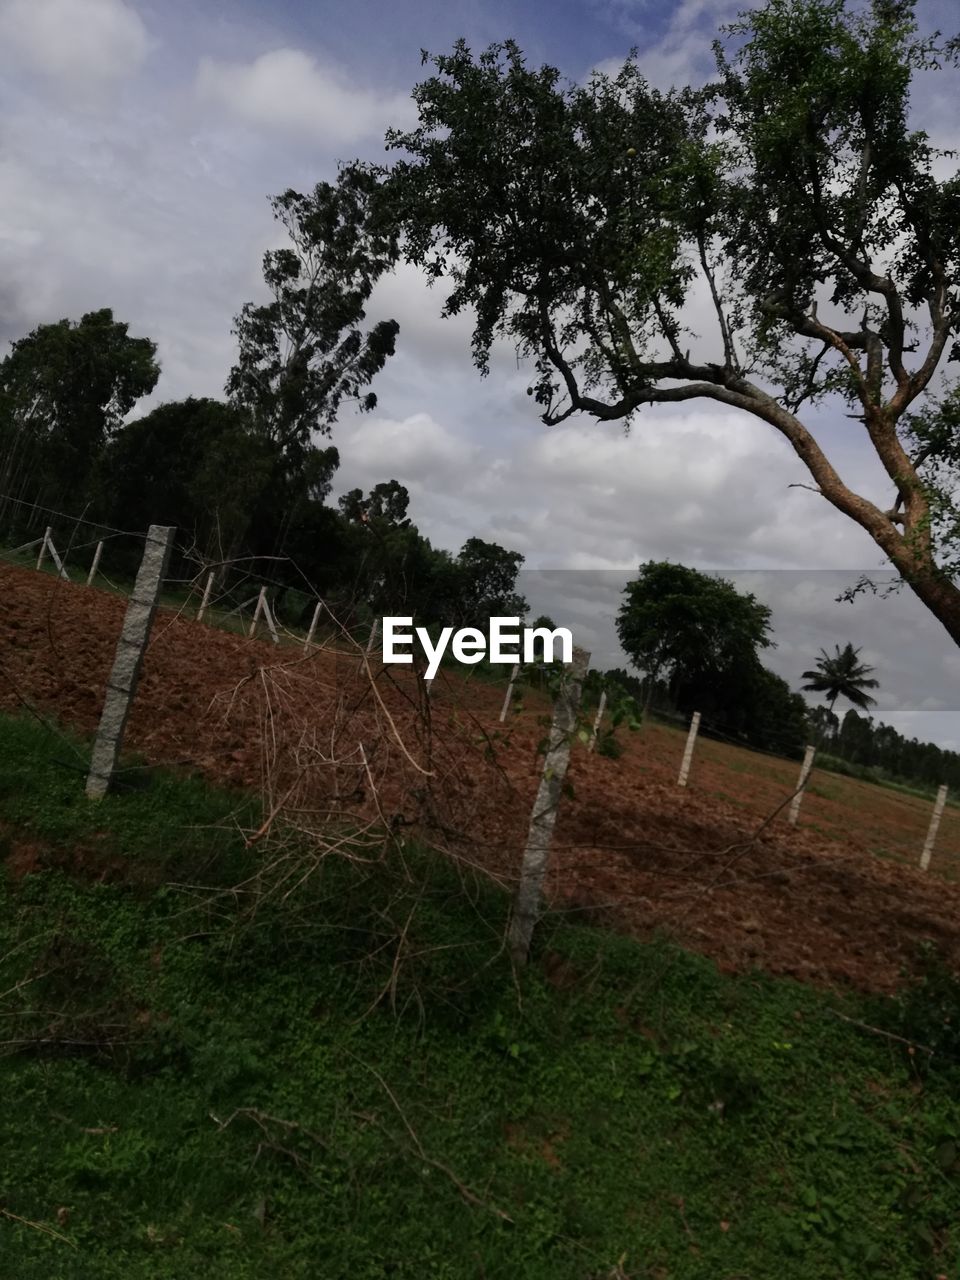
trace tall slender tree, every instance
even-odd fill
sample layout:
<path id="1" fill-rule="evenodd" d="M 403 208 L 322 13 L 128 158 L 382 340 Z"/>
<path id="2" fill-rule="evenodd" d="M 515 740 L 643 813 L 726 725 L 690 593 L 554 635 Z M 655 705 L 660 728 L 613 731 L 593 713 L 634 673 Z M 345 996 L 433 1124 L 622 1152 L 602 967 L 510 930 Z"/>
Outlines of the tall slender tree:
<path id="1" fill-rule="evenodd" d="M 239 353 L 225 388 L 232 404 L 247 413 L 255 428 L 274 449 L 276 460 L 266 496 L 279 515 L 273 550 L 279 551 L 302 506 L 310 499 L 313 476 L 327 477 L 332 452 L 319 450 L 315 437 L 329 434 L 343 401 L 353 401 L 361 410 L 372 410 L 377 400 L 368 385 L 393 353 L 399 325 L 386 319 L 367 327 L 365 309 L 377 279 L 396 259 L 395 234 L 383 228 L 370 204 L 378 179 L 356 166 L 346 166 L 333 183 L 321 182 L 308 195 L 289 190 L 270 201 L 277 219 L 289 234 L 288 246 L 265 253 L 262 272 L 270 296 L 267 302 L 246 304 L 234 321 Z"/>

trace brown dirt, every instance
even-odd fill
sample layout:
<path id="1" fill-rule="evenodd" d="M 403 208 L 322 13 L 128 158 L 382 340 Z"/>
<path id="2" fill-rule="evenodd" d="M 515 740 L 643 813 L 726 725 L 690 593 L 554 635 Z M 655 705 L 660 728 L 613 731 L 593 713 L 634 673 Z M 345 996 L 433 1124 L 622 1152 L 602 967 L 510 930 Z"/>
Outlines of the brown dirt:
<path id="1" fill-rule="evenodd" d="M 933 941 L 960 967 L 960 884 L 954 883 L 960 840 L 960 814 L 950 808 L 944 820 L 933 869 L 928 875 L 896 858 L 917 859 L 929 816 L 929 801 L 817 772 L 795 831 L 779 816 L 757 835 L 757 827 L 794 787 L 798 765 L 708 741 L 699 742 L 688 789 L 675 786 L 683 734 L 652 723 L 625 739 L 625 755 L 617 761 L 575 750 L 570 776 L 575 793 L 561 807 L 547 888 L 551 909 L 646 936 L 664 931 L 735 971 L 754 967 L 815 982 L 889 991 L 921 941 Z M 315 755 L 339 710 L 339 753 L 363 741 L 384 816 L 422 819 L 424 807 L 411 802 L 425 780 L 398 745 L 401 737 L 418 764 L 428 749 L 413 708 L 418 691 L 408 672 L 394 667 L 377 682 L 384 708 L 357 675 L 357 660 L 323 650 L 303 660 L 298 650 L 207 628 L 169 613 L 159 614 L 128 729 L 127 746 L 154 764 L 190 764 L 215 781 L 249 787 L 268 783 L 268 800 L 281 794 L 283 751 L 303 751 L 308 726 Z M 433 786 L 443 797 L 442 812 L 434 807 L 432 838 L 458 846 L 506 880 L 517 870 L 541 761 L 537 754 L 544 705 L 532 696 L 506 730 L 497 723 L 503 688 L 447 675 L 439 678 L 431 709 Z M 0 706 L 9 711 L 28 705 L 86 733 L 95 729 L 125 603 L 121 598 L 10 566 L 0 566 Z M 373 803 L 360 762 L 355 764 L 356 804 L 369 813 Z M 353 709 L 343 723 L 344 699 Z"/>

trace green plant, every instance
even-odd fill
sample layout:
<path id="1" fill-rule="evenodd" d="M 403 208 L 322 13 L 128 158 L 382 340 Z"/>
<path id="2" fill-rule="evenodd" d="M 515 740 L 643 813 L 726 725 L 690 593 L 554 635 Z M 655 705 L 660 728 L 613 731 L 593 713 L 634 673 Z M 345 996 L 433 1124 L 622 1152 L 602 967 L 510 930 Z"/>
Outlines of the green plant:
<path id="1" fill-rule="evenodd" d="M 64 740 L 35 722 L 0 720 L 0 779 L 29 759 L 0 797 L 0 823 L 50 854 L 31 875 L 0 875 L 0 1002 L 5 1122 L 0 1127 L 0 1273 L 25 1280 L 181 1280 L 340 1277 L 362 1280 L 458 1280 L 466 1274 L 552 1280 L 665 1273 L 678 1280 L 740 1275 L 795 1280 L 921 1280 L 956 1272 L 960 1100 L 954 1079 L 934 1070 L 918 1089 L 916 1062 L 885 1038 L 830 1015 L 839 997 L 755 973 L 737 978 L 662 940 L 641 943 L 558 914 L 544 920 L 534 960 L 518 980 L 501 954 L 508 896 L 423 847 L 404 845 L 402 865 L 371 868 L 329 858 L 303 895 L 247 918 L 242 893 L 196 894 L 198 865 L 226 889 L 258 867 L 217 791 L 164 773 L 148 791 L 109 798 L 91 828 Z M 192 887 L 188 893 L 141 879 L 137 860 L 149 856 L 151 832 Z M 100 864 L 59 858 L 94 836 L 111 857 L 131 851 L 106 882 Z M 923 1030 L 916 1020 L 880 1024 L 884 1012 L 850 994 L 840 1006 L 856 1023 Z"/>
<path id="2" fill-rule="evenodd" d="M 612 731 L 606 731 L 598 736 L 595 750 L 597 754 L 606 758 L 617 759 L 623 755 L 623 747 Z"/>
<path id="3" fill-rule="evenodd" d="M 933 943 L 919 948 L 909 979 L 885 1011 L 884 1024 L 911 1044 L 907 1048 L 911 1060 L 918 1068 L 945 1069 L 956 1073 L 960 1068 L 960 977 Z"/>

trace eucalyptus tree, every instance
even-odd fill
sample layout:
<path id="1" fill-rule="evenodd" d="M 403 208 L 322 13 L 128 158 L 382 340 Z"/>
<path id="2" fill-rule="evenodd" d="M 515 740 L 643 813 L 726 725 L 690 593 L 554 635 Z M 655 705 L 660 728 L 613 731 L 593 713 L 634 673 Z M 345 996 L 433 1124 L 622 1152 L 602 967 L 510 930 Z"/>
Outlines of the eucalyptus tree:
<path id="1" fill-rule="evenodd" d="M 231 403 L 248 415 L 255 429 L 270 443 L 277 459 L 265 497 L 283 514 L 274 546 L 278 550 L 303 503 L 316 499 L 318 486 L 326 486 L 335 454 L 318 449 L 316 436 L 329 435 L 344 400 L 367 412 L 376 406 L 376 396 L 368 386 L 394 351 L 398 325 L 393 319 L 366 325 L 366 307 L 377 280 L 396 260 L 396 236 L 378 221 L 369 197 L 377 190 L 377 179 L 357 166 L 342 168 L 335 182 L 320 182 L 308 195 L 289 190 L 271 200 L 274 215 L 288 234 L 288 245 L 265 253 L 262 270 L 269 300 L 245 304 L 234 323 L 239 352 L 225 388 Z"/>

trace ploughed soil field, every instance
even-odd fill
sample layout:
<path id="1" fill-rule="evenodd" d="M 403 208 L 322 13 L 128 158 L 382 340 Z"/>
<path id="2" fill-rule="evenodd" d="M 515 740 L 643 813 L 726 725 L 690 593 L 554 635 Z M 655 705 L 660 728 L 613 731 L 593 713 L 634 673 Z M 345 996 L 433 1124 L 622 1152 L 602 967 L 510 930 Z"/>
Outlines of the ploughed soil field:
<path id="1" fill-rule="evenodd" d="M 755 967 L 809 981 L 889 991 L 912 962 L 919 944 L 930 940 L 960 969 L 960 810 L 947 806 L 930 872 L 916 868 L 933 803 L 924 799 L 814 770 L 797 829 L 786 825 L 786 805 L 800 765 L 701 738 L 686 790 L 675 785 L 685 734 L 651 722 L 634 735 L 621 730 L 624 755 L 610 760 L 576 745 L 557 822 L 547 889 L 549 909 L 644 936 L 663 932 L 732 970 Z M 448 670 L 438 677 L 430 700 L 408 667 L 389 667 L 333 647 L 311 649 L 244 637 L 159 612 L 127 730 L 126 749 L 147 764 L 193 768 L 217 783 L 262 789 L 271 823 L 259 836 L 265 859 L 282 830 L 324 833 L 390 827 L 399 838 L 418 831 L 433 845 L 509 884 L 517 873 L 540 771 L 547 701 L 530 692 L 502 726 L 498 724 L 504 686 Z M 0 709 L 11 712 L 33 709 L 85 734 L 95 730 L 125 608 L 124 598 L 0 563 Z"/>

